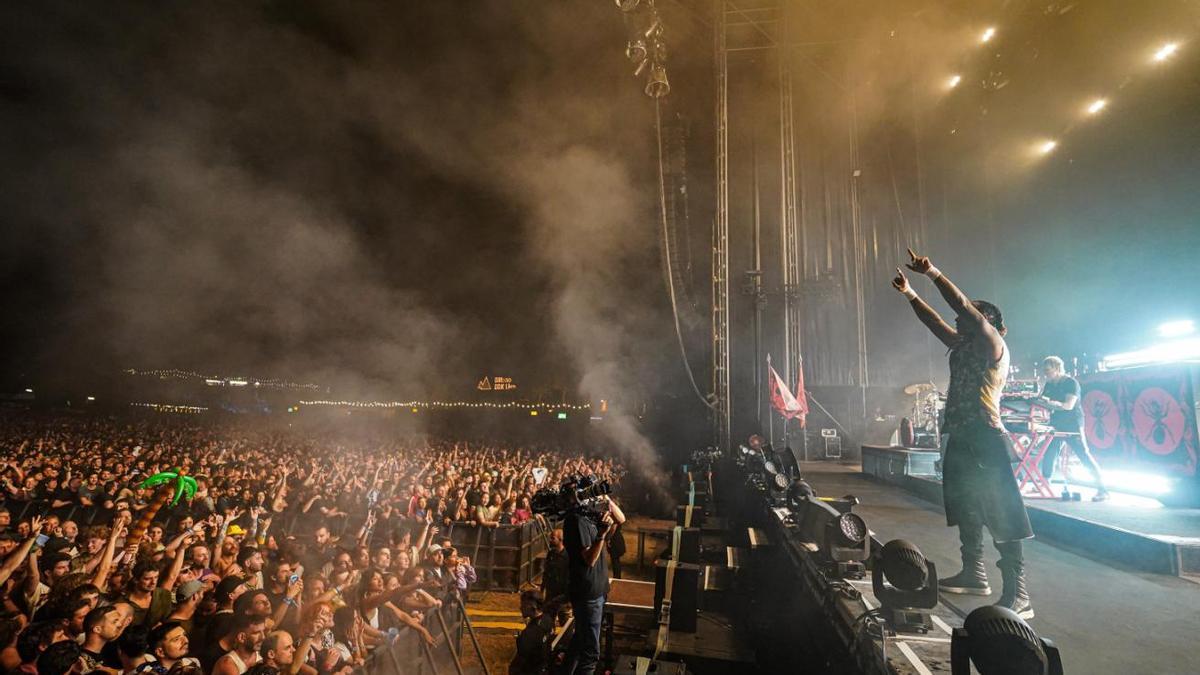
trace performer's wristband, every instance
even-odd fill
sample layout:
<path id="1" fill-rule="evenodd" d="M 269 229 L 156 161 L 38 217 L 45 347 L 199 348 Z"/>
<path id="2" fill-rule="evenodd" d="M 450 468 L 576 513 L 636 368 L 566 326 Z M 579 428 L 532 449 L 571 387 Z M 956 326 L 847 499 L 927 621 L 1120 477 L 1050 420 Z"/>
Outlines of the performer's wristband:
<path id="1" fill-rule="evenodd" d="M 906 299 L 910 301 L 915 299 L 919 296 L 914 289 L 909 287 L 902 292 Z"/>
<path id="2" fill-rule="evenodd" d="M 935 266 L 931 266 L 924 274 L 932 281 L 936 281 L 942 274 L 940 270 Z"/>

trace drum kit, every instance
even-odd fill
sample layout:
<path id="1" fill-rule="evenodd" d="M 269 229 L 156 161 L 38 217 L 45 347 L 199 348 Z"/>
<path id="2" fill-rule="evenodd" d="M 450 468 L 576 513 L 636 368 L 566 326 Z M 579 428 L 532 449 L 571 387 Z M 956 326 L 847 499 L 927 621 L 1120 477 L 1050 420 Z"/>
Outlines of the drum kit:
<path id="1" fill-rule="evenodd" d="M 938 391 L 934 383 L 913 383 L 904 388 L 903 394 L 914 397 L 910 415 L 901 420 L 899 432 L 899 442 L 903 447 L 937 449 L 940 445 L 940 431 L 945 405 L 945 395 Z"/>

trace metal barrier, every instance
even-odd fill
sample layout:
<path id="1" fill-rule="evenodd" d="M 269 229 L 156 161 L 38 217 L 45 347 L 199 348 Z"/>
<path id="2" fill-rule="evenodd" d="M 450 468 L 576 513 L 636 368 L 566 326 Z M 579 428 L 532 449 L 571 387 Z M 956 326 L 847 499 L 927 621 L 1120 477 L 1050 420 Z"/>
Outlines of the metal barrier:
<path id="1" fill-rule="evenodd" d="M 547 527 L 536 521 L 530 521 L 520 525 L 502 525 L 495 527 L 470 526 L 464 523 L 454 523 L 447 534 L 460 556 L 469 552 L 474 567 L 478 576 L 476 587 L 485 590 L 518 591 L 524 586 L 532 583 L 540 571 L 535 563 L 548 550 L 547 537 Z"/>
<path id="2" fill-rule="evenodd" d="M 439 675 L 444 672 L 452 672 L 456 675 L 464 675 L 461 649 L 464 630 L 469 637 L 482 672 L 486 675 L 490 675 L 481 647 L 461 600 L 455 594 L 440 608 L 426 613 L 424 624 L 434 638 L 432 645 L 426 643 L 418 633 L 412 630 L 404 630 L 390 645 L 382 646 L 374 652 L 363 666 L 354 672 L 365 675 Z"/>

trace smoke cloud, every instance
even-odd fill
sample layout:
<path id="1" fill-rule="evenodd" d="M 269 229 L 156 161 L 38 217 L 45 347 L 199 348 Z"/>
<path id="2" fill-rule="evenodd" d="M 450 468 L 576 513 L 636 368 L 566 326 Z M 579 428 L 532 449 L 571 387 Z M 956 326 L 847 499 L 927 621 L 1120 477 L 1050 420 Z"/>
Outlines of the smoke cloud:
<path id="1" fill-rule="evenodd" d="M 455 394 L 490 369 L 524 368 L 528 387 L 569 382 L 585 398 L 637 400 L 661 383 L 663 339 L 653 182 L 642 179 L 652 155 L 651 109 L 621 54 L 625 38 L 619 15 L 611 5 L 491 2 L 464 9 L 451 3 L 220 3 L 202 6 L 114 2 L 102 7 L 55 1 L 2 8 L 0 146 L 9 160 L 0 170 L 6 189 L 0 200 L 7 221 L 0 263 L 24 290 L 5 301 L 25 345 L 9 370 L 63 370 L 171 367 L 319 382 L 347 397 Z M 605 422 L 629 457 L 649 469 L 654 452 L 628 417 Z"/>

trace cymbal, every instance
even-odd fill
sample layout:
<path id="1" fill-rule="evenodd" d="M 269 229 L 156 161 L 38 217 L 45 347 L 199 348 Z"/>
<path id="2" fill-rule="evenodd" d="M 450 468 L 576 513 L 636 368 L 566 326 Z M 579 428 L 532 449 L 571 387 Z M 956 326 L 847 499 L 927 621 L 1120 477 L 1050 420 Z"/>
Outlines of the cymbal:
<path id="1" fill-rule="evenodd" d="M 905 395 L 919 395 L 924 393 L 936 391 L 936 387 L 931 383 L 915 383 L 905 387 L 903 391 Z"/>

